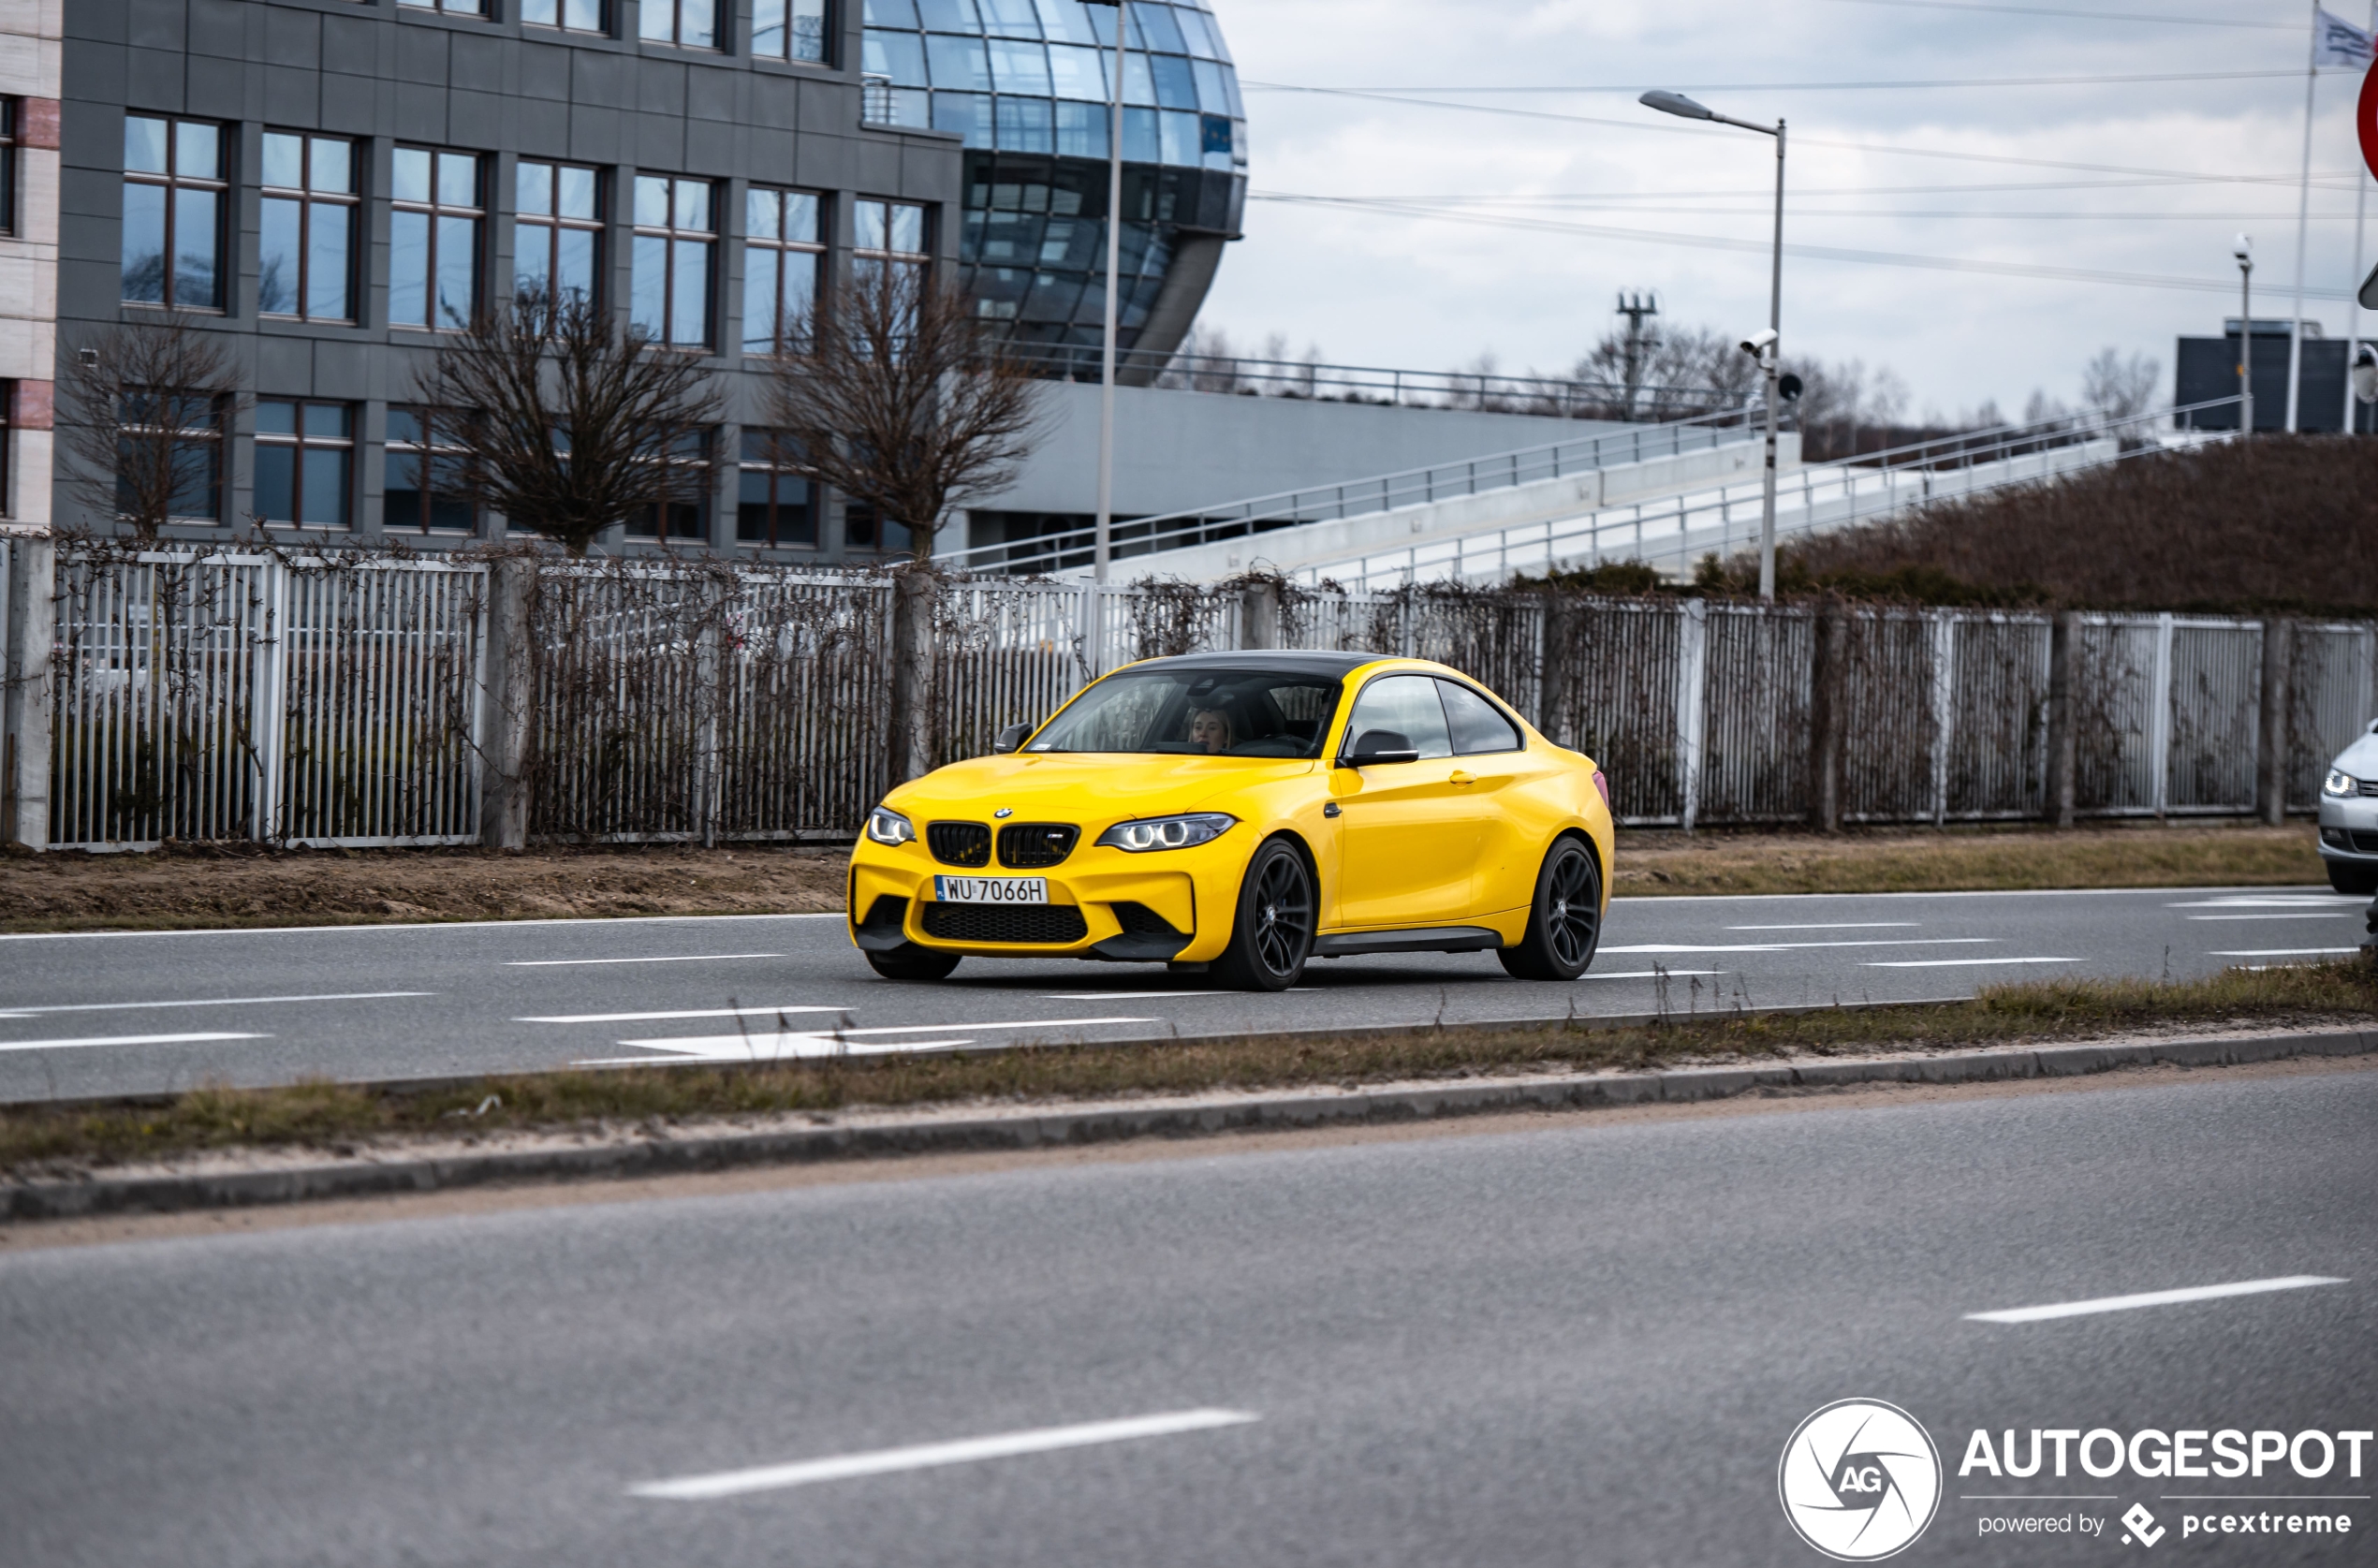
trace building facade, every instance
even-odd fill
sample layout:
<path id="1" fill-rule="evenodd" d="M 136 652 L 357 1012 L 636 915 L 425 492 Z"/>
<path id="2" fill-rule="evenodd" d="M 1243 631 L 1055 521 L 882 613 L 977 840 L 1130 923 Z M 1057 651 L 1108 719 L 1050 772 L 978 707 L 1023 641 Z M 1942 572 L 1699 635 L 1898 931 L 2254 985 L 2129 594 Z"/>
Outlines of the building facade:
<path id="1" fill-rule="evenodd" d="M 66 0 L 0 0 L 0 523 L 39 528 L 50 521 L 58 266 L 60 88 Z"/>
<path id="2" fill-rule="evenodd" d="M 0 265 L 54 268 L 56 343 L 47 335 L 50 294 L 34 286 L 6 288 L 0 316 L 0 374 L 10 377 L 11 515 L 105 528 L 112 494 L 105 478 L 50 460 L 44 420 L 55 356 L 77 354 L 120 324 L 170 315 L 220 336 L 239 395 L 188 417 L 185 438 L 205 458 L 168 535 L 192 540 L 257 526 L 433 547 L 502 535 L 504 524 L 440 489 L 438 418 L 418 404 L 416 378 L 473 311 L 507 300 L 524 283 L 581 290 L 715 369 L 727 392 L 725 418 L 697 447 L 679 455 L 705 474 L 702 504 L 662 508 L 617 532 L 614 548 L 641 540 L 827 561 L 863 560 L 907 547 L 863 511 L 767 467 L 757 421 L 778 330 L 855 261 L 929 267 L 980 289 L 987 317 L 1025 324 L 1040 273 L 1063 271 L 1037 252 L 1031 284 L 1002 283 L 988 266 L 1006 175 L 969 206 L 969 158 L 1005 159 L 1059 130 L 1057 72 L 1079 74 L 1081 59 L 1045 66 L 1053 74 L 1036 109 L 992 91 L 972 107 L 924 87 L 888 91 L 864 69 L 884 0 L 0 0 L 0 16 L 33 37 L 51 83 L 22 71 L 10 77 L 11 166 L 25 198 L 56 192 L 54 226 L 0 235 Z M 1210 261 L 1191 267 L 1196 300 L 1147 258 L 1182 250 L 1171 228 L 1236 229 L 1237 122 L 1167 108 L 1182 79 L 1235 103 L 1236 86 L 1215 87 L 1210 21 L 1196 8 L 1133 0 L 1148 47 L 1125 74 L 1126 97 L 1144 69 L 1156 161 L 1133 172 L 1126 203 L 1143 197 L 1148 211 L 1130 273 L 1136 330 L 1169 311 L 1179 336 L 1211 276 Z M 973 46 L 993 89 L 1113 22 L 1079 0 L 945 0 L 892 16 L 931 60 L 956 61 Z M 1064 256 L 1103 243 L 1104 194 L 1070 216 Z M 1196 167 L 1166 167 L 1167 115 L 1189 115 L 1201 149 Z"/>

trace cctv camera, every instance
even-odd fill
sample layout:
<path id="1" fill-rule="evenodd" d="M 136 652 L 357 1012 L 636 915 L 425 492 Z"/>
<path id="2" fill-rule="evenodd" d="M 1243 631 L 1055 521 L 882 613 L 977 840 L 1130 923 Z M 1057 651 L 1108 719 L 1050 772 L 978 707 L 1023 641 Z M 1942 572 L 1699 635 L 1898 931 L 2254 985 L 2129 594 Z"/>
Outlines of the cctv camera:
<path id="1" fill-rule="evenodd" d="M 2251 260 L 2253 246 L 2251 236 L 2241 233 L 2234 238 L 2233 256 L 2241 263 Z"/>
<path id="2" fill-rule="evenodd" d="M 1779 333 L 1772 328 L 1763 330 L 1740 344 L 1742 351 L 1754 357 L 1760 357 L 1778 341 Z"/>

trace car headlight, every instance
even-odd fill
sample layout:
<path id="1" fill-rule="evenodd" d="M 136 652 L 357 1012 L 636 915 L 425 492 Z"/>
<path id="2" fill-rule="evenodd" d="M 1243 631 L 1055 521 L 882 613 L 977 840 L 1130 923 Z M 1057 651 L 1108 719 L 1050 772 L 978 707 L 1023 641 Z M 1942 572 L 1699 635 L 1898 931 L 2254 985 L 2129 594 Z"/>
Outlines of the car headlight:
<path id="1" fill-rule="evenodd" d="M 2333 797 L 2348 797 L 2357 795 L 2361 787 L 2361 781 L 2341 769 L 2330 769 L 2323 784 L 2323 795 Z"/>
<path id="2" fill-rule="evenodd" d="M 868 838 L 879 843 L 893 845 L 915 842 L 917 836 L 913 823 L 901 813 L 880 806 L 871 812 L 864 829 Z"/>
<path id="3" fill-rule="evenodd" d="M 1200 813 L 1120 823 L 1105 831 L 1096 842 L 1097 845 L 1114 847 L 1133 853 L 1175 849 L 1207 843 L 1236 824 L 1237 819 L 1223 813 Z"/>

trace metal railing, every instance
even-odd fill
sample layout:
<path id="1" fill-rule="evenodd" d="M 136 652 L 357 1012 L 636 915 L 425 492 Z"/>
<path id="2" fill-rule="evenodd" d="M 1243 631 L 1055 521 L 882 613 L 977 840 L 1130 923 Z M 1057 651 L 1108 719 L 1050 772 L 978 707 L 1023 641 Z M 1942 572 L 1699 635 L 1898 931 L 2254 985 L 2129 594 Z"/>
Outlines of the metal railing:
<path id="1" fill-rule="evenodd" d="M 1378 550 L 1349 550 L 1343 557 L 1300 564 L 1292 575 L 1306 582 L 1333 581 L 1350 590 L 1436 579 L 1501 579 L 1513 574 L 1588 567 L 1610 560 L 1641 561 L 1684 578 L 1700 553 L 1715 550 L 1721 557 L 1755 540 L 1763 507 L 1763 482 L 1754 479 Z M 1845 462 L 1803 467 L 1778 477 L 1778 536 L 1874 520 L 1912 506 L 2081 472 L 2165 447 L 2151 435 L 2195 445 L 2226 439 L 2224 432 L 2158 432 L 2157 426 L 2238 402 L 2235 396 L 2111 420 L 2006 426 L 1908 444 Z"/>
<path id="2" fill-rule="evenodd" d="M 1655 425 L 1642 425 L 1449 462 L 1118 522 L 1112 527 L 1113 554 L 1120 560 L 1319 521 L 1331 520 L 1461 497 L 1726 445 L 1754 438 L 1752 411 L 1736 409 Z M 1034 537 L 978 546 L 936 557 L 960 569 L 1034 573 L 1079 570 L 1091 566 L 1095 530 L 1080 528 Z"/>

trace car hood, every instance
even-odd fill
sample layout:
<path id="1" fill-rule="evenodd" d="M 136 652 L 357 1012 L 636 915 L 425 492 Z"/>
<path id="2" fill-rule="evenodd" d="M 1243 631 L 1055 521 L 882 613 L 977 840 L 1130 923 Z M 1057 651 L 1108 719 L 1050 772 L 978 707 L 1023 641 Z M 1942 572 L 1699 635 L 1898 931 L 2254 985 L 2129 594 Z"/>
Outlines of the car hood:
<path id="1" fill-rule="evenodd" d="M 2378 778 L 2378 735 L 2365 733 L 2338 755 L 2331 766 L 2360 779 Z"/>
<path id="2" fill-rule="evenodd" d="M 1017 754 L 987 756 L 947 766 L 894 790 L 884 803 L 918 822 L 947 817 L 989 821 L 999 808 L 1007 808 L 1020 821 L 1063 821 L 1087 825 L 1205 809 L 1228 809 L 1225 801 L 1243 789 L 1311 772 L 1316 765 L 1311 760 L 1101 754 L 1066 755 Z"/>

